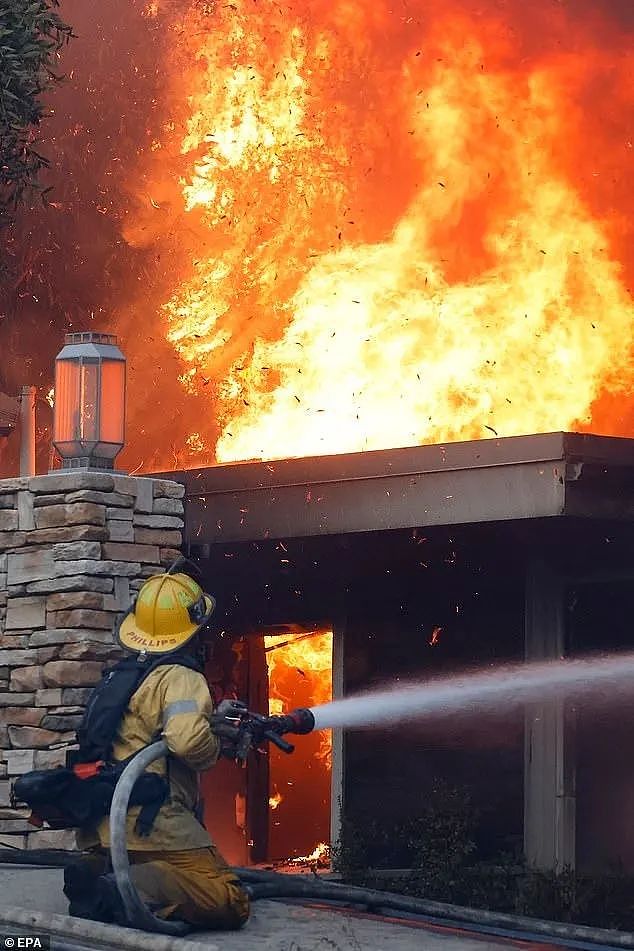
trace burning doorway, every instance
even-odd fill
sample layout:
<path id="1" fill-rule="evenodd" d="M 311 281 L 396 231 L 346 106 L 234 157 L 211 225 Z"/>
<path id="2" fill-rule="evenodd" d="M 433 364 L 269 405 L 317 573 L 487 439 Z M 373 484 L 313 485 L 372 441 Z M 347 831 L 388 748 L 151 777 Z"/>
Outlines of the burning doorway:
<path id="1" fill-rule="evenodd" d="M 263 754 L 252 757 L 246 769 L 240 769 L 231 761 L 221 761 L 202 778 L 205 823 L 212 837 L 227 859 L 234 864 L 265 864 L 287 865 L 327 863 L 330 849 L 332 782 L 332 744 L 330 732 L 298 737 L 295 753 L 287 755 L 273 747 Z M 259 633 L 222 641 L 216 647 L 206 672 L 216 702 L 225 697 L 245 699 L 253 712 L 273 714 L 296 707 L 312 707 L 332 698 L 333 632 L 327 626 L 310 630 L 293 624 L 267 628 Z"/>
<path id="2" fill-rule="evenodd" d="M 268 831 L 269 861 L 281 861 L 287 858 L 296 861 L 303 855 L 315 860 L 328 856 L 330 842 L 332 747 L 331 735 L 329 731 L 310 734 L 297 743 L 295 753 L 290 757 L 273 747 L 269 754 L 269 827 Z M 297 629 L 264 637 L 269 687 L 269 713 L 274 714 L 296 707 L 310 707 L 332 700 L 332 655 L 333 635 L 331 630 L 302 631 Z"/>

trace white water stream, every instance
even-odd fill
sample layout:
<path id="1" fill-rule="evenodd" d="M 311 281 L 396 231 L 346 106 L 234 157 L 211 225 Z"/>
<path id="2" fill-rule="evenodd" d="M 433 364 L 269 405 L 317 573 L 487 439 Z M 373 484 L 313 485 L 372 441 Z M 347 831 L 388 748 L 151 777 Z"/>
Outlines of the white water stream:
<path id="1" fill-rule="evenodd" d="M 507 665 L 459 675 L 453 675 L 422 682 L 401 682 L 394 686 L 340 699 L 311 708 L 315 719 L 315 729 L 371 727 L 465 712 L 482 713 L 508 710 L 526 703 L 537 703 L 566 695 L 574 695 L 575 700 L 585 698 L 614 702 L 620 697 L 634 696 L 634 652 L 593 658 Z"/>

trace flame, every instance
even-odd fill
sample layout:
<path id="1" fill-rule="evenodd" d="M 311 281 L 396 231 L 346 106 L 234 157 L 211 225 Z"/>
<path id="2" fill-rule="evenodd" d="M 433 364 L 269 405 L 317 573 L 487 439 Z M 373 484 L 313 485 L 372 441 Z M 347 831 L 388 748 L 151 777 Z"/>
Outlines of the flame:
<path id="1" fill-rule="evenodd" d="M 193 432 L 186 438 L 186 444 L 192 453 L 201 453 L 205 451 L 205 445 L 199 433 Z"/>
<path id="2" fill-rule="evenodd" d="M 324 842 L 318 844 L 312 852 L 308 855 L 295 857 L 289 860 L 288 864 L 295 865 L 303 865 L 307 864 L 322 865 L 329 865 L 331 848 Z"/>
<path id="3" fill-rule="evenodd" d="M 297 705 L 292 696 L 287 693 L 284 686 L 289 669 L 293 669 L 307 682 L 313 707 L 332 700 L 332 630 L 307 633 L 271 635 L 265 637 L 267 664 L 269 675 L 269 713 L 280 713 Z M 331 763 L 332 741 L 331 731 L 321 731 L 319 756 L 324 765 L 329 768 Z"/>
<path id="4" fill-rule="evenodd" d="M 289 737 L 297 747 L 292 757 L 284 756 L 272 746 L 269 752 L 269 806 L 271 810 L 269 821 L 269 858 L 288 865 L 287 855 L 307 852 L 298 861 L 302 863 L 316 862 L 321 853 L 310 852 L 313 843 L 327 838 L 329 830 L 331 787 L 332 733 L 328 731 L 313 731 L 307 737 Z M 268 671 L 269 713 L 278 713 L 297 707 L 312 707 L 332 700 L 332 675 L 333 631 L 328 629 L 305 630 L 295 625 L 284 625 L 278 632 L 264 635 L 265 653 Z M 273 811 L 281 806 L 280 811 L 273 816 Z M 286 552 L 285 546 L 281 543 L 282 552 Z"/>
<path id="5" fill-rule="evenodd" d="M 626 213 L 612 201 L 613 170 L 631 163 L 632 145 L 622 118 L 631 112 L 632 74 L 627 72 L 627 36 L 599 9 L 591 16 L 538 0 L 524 20 L 525 4 L 484 3 L 476 16 L 464 0 L 449 0 L 429 18 L 422 0 L 414 0 L 399 14 L 388 0 L 313 3 L 284 11 L 271 1 L 191 5 L 174 30 L 172 53 L 166 64 L 171 109 L 161 149 L 144 153 L 144 195 L 157 196 L 153 216 L 168 208 L 165 229 L 177 218 L 192 232 L 191 251 L 181 238 L 182 257 L 164 306 L 166 337 L 183 361 L 182 386 L 211 407 L 190 449 L 224 461 L 327 453 L 591 426 L 618 429 L 619 419 L 601 416 L 601 401 L 631 385 L 634 312 L 622 269 L 627 256 Z M 144 231 L 146 220 L 128 226 L 130 241 Z"/>
<path id="6" fill-rule="evenodd" d="M 52 387 L 47 393 L 45 397 L 46 401 L 52 409 L 54 407 L 55 399 L 55 391 Z"/>
<path id="7" fill-rule="evenodd" d="M 275 810 L 279 806 L 283 799 L 282 795 L 281 795 L 277 789 L 274 794 L 269 797 L 269 809 Z"/>

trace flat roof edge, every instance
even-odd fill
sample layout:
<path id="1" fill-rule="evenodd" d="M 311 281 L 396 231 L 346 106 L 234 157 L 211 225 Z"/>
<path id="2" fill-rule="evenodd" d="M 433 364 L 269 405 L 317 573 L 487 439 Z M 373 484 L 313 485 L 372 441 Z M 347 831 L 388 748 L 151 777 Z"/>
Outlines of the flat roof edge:
<path id="1" fill-rule="evenodd" d="M 296 485 L 322 484 L 399 476 L 412 476 L 427 473 L 489 468 L 527 463 L 582 462 L 634 467 L 634 439 L 579 433 L 556 432 L 550 433 L 466 441 L 343 454 L 273 460 L 257 460 L 151 474 L 151 476 L 179 481 L 185 485 L 187 496 L 267 489 Z"/>

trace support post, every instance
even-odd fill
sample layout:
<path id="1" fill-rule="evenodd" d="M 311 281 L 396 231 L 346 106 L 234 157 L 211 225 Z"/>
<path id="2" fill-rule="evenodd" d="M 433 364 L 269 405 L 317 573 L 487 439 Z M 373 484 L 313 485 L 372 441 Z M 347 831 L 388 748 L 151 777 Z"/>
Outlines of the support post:
<path id="1" fill-rule="evenodd" d="M 342 729 L 332 730 L 331 807 L 330 838 L 331 846 L 335 846 L 340 838 L 343 808 L 344 770 L 344 735 Z M 341 621 L 333 625 L 332 688 L 332 694 L 333 700 L 342 698 L 344 694 L 344 647 L 345 623 Z"/>
<path id="2" fill-rule="evenodd" d="M 560 872 L 565 868 L 575 868 L 576 807 L 575 778 L 574 711 L 564 696 L 555 700 L 527 705 L 525 713 L 524 830 L 524 846 L 527 863 L 535 868 Z M 525 604 L 525 656 L 528 663 L 561 658 L 565 652 L 564 582 L 551 565 L 536 561 L 527 566 Z"/>
<path id="3" fill-rule="evenodd" d="M 34 477 L 36 473 L 36 426 L 35 422 L 36 402 L 36 388 L 32 386 L 22 386 L 20 400 L 20 477 Z"/>
<path id="4" fill-rule="evenodd" d="M 246 772 L 246 827 L 249 864 L 265 863 L 269 855 L 269 815 L 270 769 L 268 756 L 252 757 Z M 246 642 L 247 672 L 247 702 L 250 710 L 267 710 L 269 702 L 269 674 L 267 665 L 264 635 L 250 636 Z"/>

